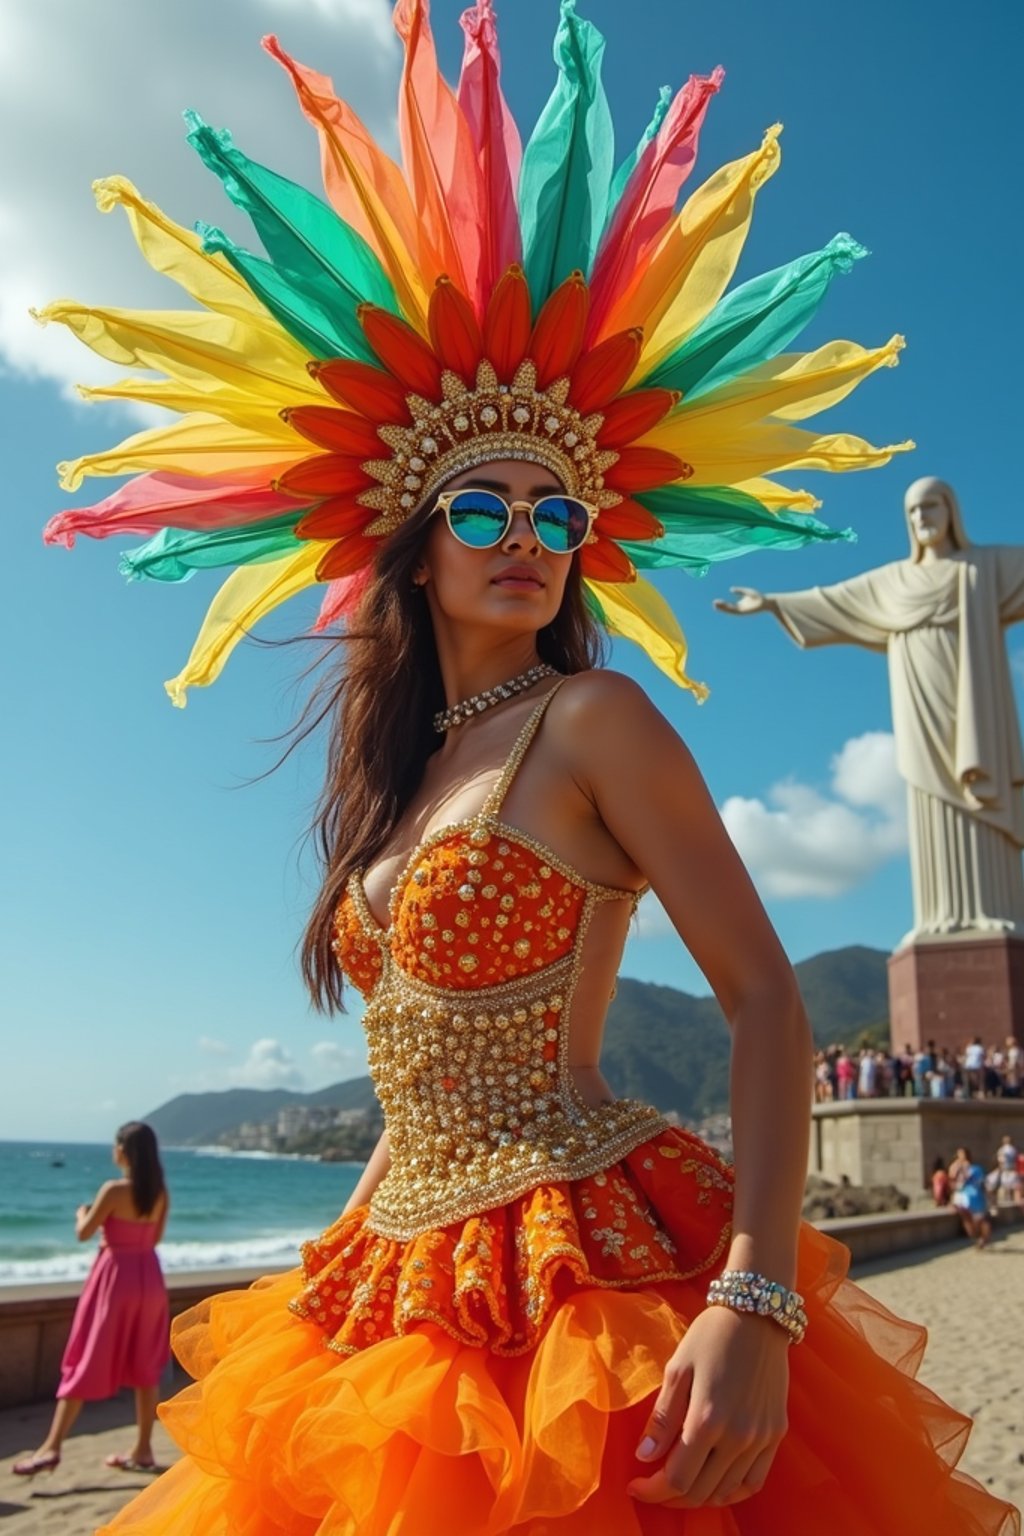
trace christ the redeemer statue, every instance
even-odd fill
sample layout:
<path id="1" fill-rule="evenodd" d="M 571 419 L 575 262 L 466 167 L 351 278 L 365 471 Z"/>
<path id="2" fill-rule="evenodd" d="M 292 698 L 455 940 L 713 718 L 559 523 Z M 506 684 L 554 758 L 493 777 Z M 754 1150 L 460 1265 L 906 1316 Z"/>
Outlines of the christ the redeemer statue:
<path id="1" fill-rule="evenodd" d="M 735 586 L 736 602 L 717 601 L 715 607 L 733 614 L 773 613 L 802 648 L 847 642 L 887 653 L 898 768 L 908 787 L 914 926 L 902 943 L 954 934 L 1024 933 L 1024 886 L 1021 851 L 1024 846 L 1024 757 L 1002 628 L 1024 618 L 1024 547 L 973 545 L 966 537 L 955 492 L 943 481 L 929 477 L 912 484 L 904 497 L 911 556 L 834 585 L 772 596 Z"/>

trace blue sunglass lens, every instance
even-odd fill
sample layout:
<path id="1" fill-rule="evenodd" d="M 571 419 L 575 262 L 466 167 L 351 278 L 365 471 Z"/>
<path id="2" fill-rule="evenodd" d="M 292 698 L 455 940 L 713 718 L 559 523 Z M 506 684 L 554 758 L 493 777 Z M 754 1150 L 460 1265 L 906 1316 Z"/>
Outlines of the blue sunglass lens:
<path id="1" fill-rule="evenodd" d="M 563 553 L 573 552 L 581 547 L 587 536 L 590 521 L 586 506 L 570 497 L 548 496 L 539 501 L 534 508 L 534 525 L 540 542 L 552 552 Z"/>
<path id="2" fill-rule="evenodd" d="M 449 524 L 456 537 L 465 544 L 474 548 L 488 548 L 498 543 L 507 529 L 509 520 L 508 510 L 502 499 L 493 493 L 482 491 L 464 491 L 453 496 L 448 509 Z"/>

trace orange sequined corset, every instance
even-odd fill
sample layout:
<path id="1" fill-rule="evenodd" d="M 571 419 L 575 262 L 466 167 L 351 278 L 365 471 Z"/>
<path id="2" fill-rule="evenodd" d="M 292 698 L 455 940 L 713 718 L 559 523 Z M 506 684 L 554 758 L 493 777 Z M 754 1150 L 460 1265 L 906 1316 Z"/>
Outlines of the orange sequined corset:
<path id="1" fill-rule="evenodd" d="M 388 1128 L 391 1167 L 370 1201 L 369 1225 L 383 1235 L 403 1241 L 505 1203 L 541 1183 L 586 1177 L 616 1161 L 666 1125 L 653 1107 L 628 1099 L 592 1108 L 578 1095 L 568 1067 L 568 1022 L 590 916 L 599 901 L 635 899 L 635 893 L 590 883 L 541 844 L 499 820 L 500 805 L 557 686 L 542 699 L 522 730 L 498 782 L 478 816 L 438 830 L 415 850 L 392 895 L 389 926 L 382 928 L 368 908 L 360 874 L 354 874 L 336 916 L 335 952 L 348 977 L 365 994 L 369 1068 Z"/>

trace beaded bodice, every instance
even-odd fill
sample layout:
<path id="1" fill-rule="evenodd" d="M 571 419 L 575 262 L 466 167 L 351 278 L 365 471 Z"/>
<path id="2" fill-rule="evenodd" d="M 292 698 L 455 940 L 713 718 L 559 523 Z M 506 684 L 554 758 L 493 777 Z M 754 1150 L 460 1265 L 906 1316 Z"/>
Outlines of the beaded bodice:
<path id="1" fill-rule="evenodd" d="M 437 831 L 416 848 L 392 893 L 388 925 L 382 928 L 368 908 L 360 873 L 354 874 L 336 916 L 335 952 L 347 975 L 368 999 L 364 1019 L 370 1071 L 388 1128 L 391 1166 L 371 1201 L 369 1222 L 381 1234 L 403 1240 L 498 1205 L 545 1181 L 584 1177 L 614 1162 L 665 1124 L 654 1108 L 628 1099 L 591 1107 L 577 1093 L 569 1069 L 569 1019 L 591 913 L 600 901 L 636 900 L 636 893 L 588 881 L 536 840 L 500 821 L 500 806 L 558 685 L 533 710 L 494 789 L 478 815 Z"/>

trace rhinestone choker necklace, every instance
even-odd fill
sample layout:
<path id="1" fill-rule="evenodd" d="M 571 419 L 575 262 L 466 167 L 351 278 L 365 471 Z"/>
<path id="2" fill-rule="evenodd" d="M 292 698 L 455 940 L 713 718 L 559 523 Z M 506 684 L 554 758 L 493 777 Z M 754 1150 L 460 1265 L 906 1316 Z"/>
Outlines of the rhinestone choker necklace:
<path id="1" fill-rule="evenodd" d="M 556 669 L 545 663 L 538 663 L 519 675 L 492 688 L 488 689 L 433 715 L 433 725 L 435 732 L 442 734 L 472 718 L 477 714 L 520 693 L 542 679 L 556 674 Z"/>

